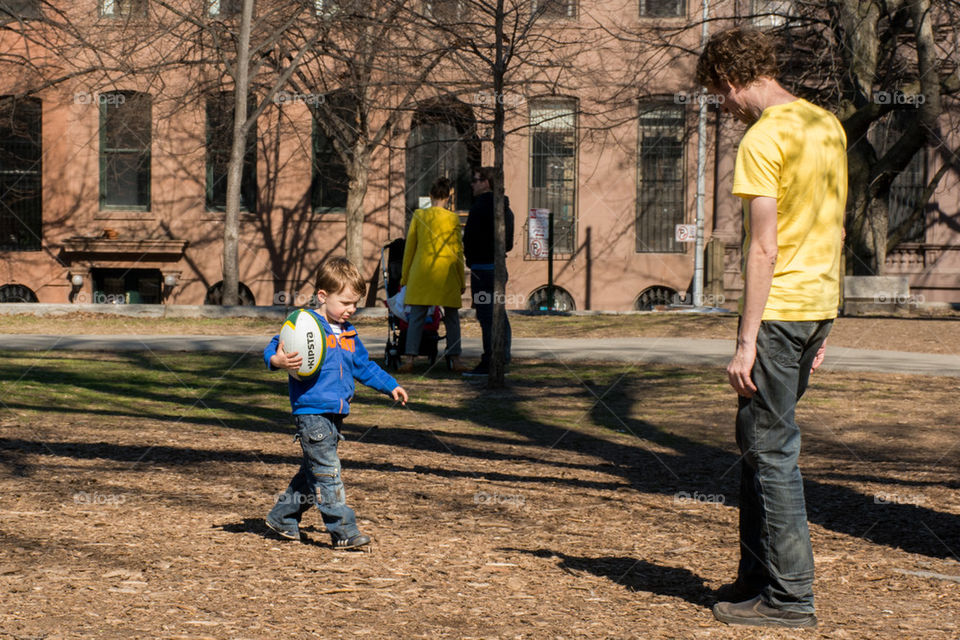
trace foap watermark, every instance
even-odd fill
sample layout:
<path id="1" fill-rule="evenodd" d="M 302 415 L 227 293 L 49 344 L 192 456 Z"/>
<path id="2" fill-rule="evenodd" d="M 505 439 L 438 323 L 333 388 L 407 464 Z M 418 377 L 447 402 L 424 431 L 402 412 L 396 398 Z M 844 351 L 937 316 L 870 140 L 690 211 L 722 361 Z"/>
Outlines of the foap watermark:
<path id="1" fill-rule="evenodd" d="M 509 494 L 489 493 L 481 491 L 473 494 L 473 501 L 475 505 L 498 506 L 505 506 L 516 509 L 524 508 L 526 501 L 525 497 L 519 494 Z"/>
<path id="2" fill-rule="evenodd" d="M 925 297 L 921 294 L 914 294 L 892 293 L 881 292 L 874 295 L 873 303 L 880 304 L 891 304 L 899 306 L 910 305 L 916 305 L 924 303 Z"/>
<path id="3" fill-rule="evenodd" d="M 527 301 L 527 296 L 520 294 L 496 294 L 492 292 L 484 291 L 480 291 L 473 294 L 473 303 L 482 305 L 491 304 L 495 302 L 503 303 L 506 306 L 525 306 Z"/>
<path id="4" fill-rule="evenodd" d="M 274 294 L 273 301 L 273 305 L 278 306 L 306 307 L 311 306 L 316 306 L 316 298 L 315 294 L 307 294 L 296 291 L 292 292 L 280 291 Z"/>
<path id="5" fill-rule="evenodd" d="M 873 94 L 873 100 L 876 104 L 885 105 L 900 105 L 919 106 L 925 103 L 926 97 L 922 94 L 907 94 L 901 91 L 878 91 Z"/>
<path id="6" fill-rule="evenodd" d="M 481 91 L 476 93 L 475 98 L 475 105 L 482 106 L 492 105 L 499 103 L 508 107 L 514 107 L 522 105 L 526 99 L 522 94 L 514 93 L 500 93 Z"/>
<path id="7" fill-rule="evenodd" d="M 674 496 L 674 504 L 695 504 L 721 506 L 725 504 L 725 495 L 721 494 L 707 494 L 696 491 L 692 493 L 684 491 L 678 491 Z"/>
<path id="8" fill-rule="evenodd" d="M 91 493 L 83 491 L 79 491 L 74 493 L 72 497 L 75 504 L 104 506 L 111 505 L 121 505 L 127 502 L 127 496 L 123 494 L 106 494 L 95 491 Z"/>
<path id="9" fill-rule="evenodd" d="M 126 96 L 121 93 L 105 93 L 97 94 L 86 92 L 78 92 L 73 95 L 73 102 L 76 104 L 99 104 L 117 106 L 124 104 L 126 100 Z"/>
<path id="10" fill-rule="evenodd" d="M 922 506 L 928 501 L 923 495 L 908 495 L 888 493 L 878 493 L 874 495 L 874 504 L 892 504 L 901 505 Z"/>
<path id="11" fill-rule="evenodd" d="M 707 106 L 716 105 L 718 106 L 724 103 L 725 99 L 723 95 L 699 92 L 680 92 L 674 94 L 674 102 L 681 105 L 692 104 L 700 105 L 705 103 Z"/>
<path id="12" fill-rule="evenodd" d="M 275 104 L 298 103 L 298 102 L 313 106 L 318 106 L 325 103 L 325 98 L 324 94 L 304 93 L 283 91 L 279 91 L 273 95 L 273 101 Z"/>
<path id="13" fill-rule="evenodd" d="M 673 295 L 673 304 L 680 305 L 692 305 L 700 307 L 718 307 L 726 304 L 726 298 L 721 294 L 701 294 L 698 300 L 691 292 L 679 292 Z"/>
<path id="14" fill-rule="evenodd" d="M 111 304 L 116 305 L 129 303 L 129 297 L 127 293 L 108 294 L 101 291 L 95 291 L 92 295 L 86 292 L 82 291 L 74 295 L 73 302 L 81 304 Z"/>

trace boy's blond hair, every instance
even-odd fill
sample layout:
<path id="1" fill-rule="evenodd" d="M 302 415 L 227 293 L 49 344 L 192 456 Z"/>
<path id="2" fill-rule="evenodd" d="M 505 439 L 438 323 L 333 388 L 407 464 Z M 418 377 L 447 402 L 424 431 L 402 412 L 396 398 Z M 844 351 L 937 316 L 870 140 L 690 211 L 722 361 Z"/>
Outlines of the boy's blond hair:
<path id="1" fill-rule="evenodd" d="M 327 259 L 320 265 L 316 282 L 316 289 L 325 291 L 329 294 L 336 294 L 349 287 L 358 295 L 362 297 L 366 294 L 366 283 L 360 271 L 348 259 L 341 257 Z"/>

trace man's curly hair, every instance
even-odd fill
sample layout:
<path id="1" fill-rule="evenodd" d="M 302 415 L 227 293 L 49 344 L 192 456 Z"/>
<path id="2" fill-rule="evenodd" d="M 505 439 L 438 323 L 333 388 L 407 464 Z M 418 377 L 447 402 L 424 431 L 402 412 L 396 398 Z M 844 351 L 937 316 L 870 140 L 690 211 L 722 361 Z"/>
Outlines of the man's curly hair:
<path id="1" fill-rule="evenodd" d="M 727 85 L 746 87 L 761 77 L 776 78 L 778 71 L 774 44 L 770 37 L 757 29 L 733 28 L 714 34 L 709 40 L 699 58 L 696 70 L 696 82 L 702 86 L 718 88 Z"/>

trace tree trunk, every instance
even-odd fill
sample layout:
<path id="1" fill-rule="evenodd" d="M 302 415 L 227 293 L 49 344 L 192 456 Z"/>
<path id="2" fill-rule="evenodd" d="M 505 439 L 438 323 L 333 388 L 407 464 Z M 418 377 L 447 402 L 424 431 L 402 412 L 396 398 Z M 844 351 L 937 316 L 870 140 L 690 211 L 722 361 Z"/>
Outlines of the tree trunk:
<path id="1" fill-rule="evenodd" d="M 346 228 L 345 249 L 347 259 L 363 272 L 364 266 L 363 243 L 363 237 L 365 217 L 364 202 L 368 187 L 369 179 L 369 154 L 362 140 L 358 140 L 354 146 L 354 150 L 348 168 L 349 183 L 346 208 Z"/>
<path id="2" fill-rule="evenodd" d="M 238 260 L 240 196 L 247 131 L 247 111 L 249 84 L 249 58 L 253 0 L 243 0 L 241 24 L 237 48 L 237 58 L 234 77 L 234 105 L 233 136 L 228 171 L 225 217 L 224 221 L 222 305 L 237 305 L 239 301 L 239 271 Z"/>
<path id="3" fill-rule="evenodd" d="M 500 388 L 504 387 L 506 342 L 505 323 L 505 283 L 507 278 L 505 255 L 504 169 L 505 123 L 505 111 L 503 97 L 505 75 L 504 36 L 504 0 L 497 0 L 495 30 L 495 58 L 493 68 L 494 135 L 493 139 L 495 180 L 494 201 L 494 287 L 493 297 L 492 348 L 491 360 L 489 364 L 488 388 Z"/>

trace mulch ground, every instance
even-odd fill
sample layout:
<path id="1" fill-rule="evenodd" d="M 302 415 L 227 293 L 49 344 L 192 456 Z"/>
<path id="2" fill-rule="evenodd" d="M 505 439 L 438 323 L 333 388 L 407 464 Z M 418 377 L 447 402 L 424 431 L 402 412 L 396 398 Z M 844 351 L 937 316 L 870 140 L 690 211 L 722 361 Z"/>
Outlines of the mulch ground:
<path id="1" fill-rule="evenodd" d="M 355 404 L 341 449 L 348 500 L 375 541 L 367 552 L 333 551 L 316 510 L 304 517 L 304 543 L 279 540 L 261 520 L 299 465 L 281 381 L 262 372 L 253 356 L 215 385 L 189 382 L 143 399 L 132 388 L 81 410 L 29 392 L 31 377 L 4 381 L 0 422 L 0 593 L 0 638 L 723 638 L 957 639 L 960 632 L 960 440 L 956 420 L 957 379 L 864 374 L 819 373 L 798 414 L 805 433 L 803 468 L 817 568 L 818 629 L 801 631 L 726 627 L 709 612 L 715 590 L 735 575 L 738 469 L 732 430 L 735 400 L 717 369 L 516 363 L 507 389 L 498 391 L 435 372 L 403 381 L 414 399 L 406 409 L 364 391 Z M 240 386 L 251 400 L 225 400 L 216 389 Z M 117 372 L 152 365 L 117 356 Z"/>

